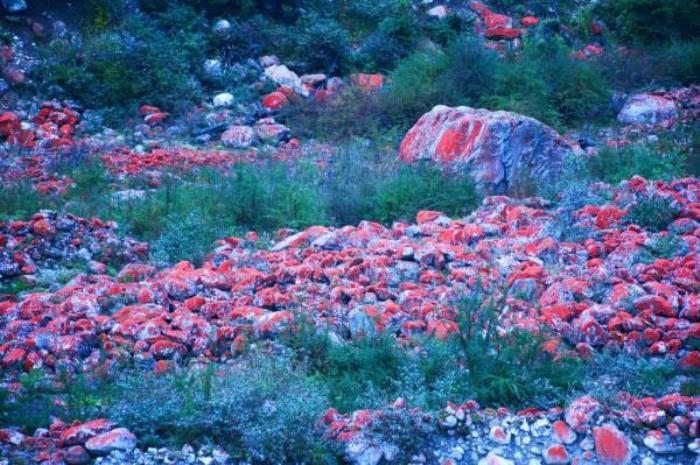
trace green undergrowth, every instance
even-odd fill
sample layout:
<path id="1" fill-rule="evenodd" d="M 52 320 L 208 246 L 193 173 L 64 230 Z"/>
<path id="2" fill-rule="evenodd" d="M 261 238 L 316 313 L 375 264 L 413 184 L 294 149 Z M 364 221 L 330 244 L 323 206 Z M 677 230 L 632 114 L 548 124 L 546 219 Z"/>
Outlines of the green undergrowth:
<path id="1" fill-rule="evenodd" d="M 119 183 L 98 163 L 85 162 L 74 168 L 59 167 L 56 171 L 73 179 L 76 185 L 63 195 L 40 196 L 28 185 L 16 185 L 0 191 L 0 219 L 23 219 L 43 208 L 59 209 L 84 217 L 98 217 L 104 220 L 116 220 L 122 232 L 152 243 L 155 258 L 171 262 L 187 258 L 200 264 L 216 238 L 252 230 L 270 234 L 280 228 L 303 228 L 314 225 L 354 225 L 363 220 L 377 221 L 388 225 L 397 220 L 414 221 L 417 212 L 426 209 L 440 210 L 451 216 L 464 216 L 479 204 L 480 198 L 473 182 L 467 176 L 443 171 L 429 164 L 403 165 L 396 160 L 394 154 L 357 144 L 348 146 L 330 159 L 325 168 L 319 168 L 312 156 L 303 160 L 287 162 L 263 158 L 252 164 L 241 163 L 224 172 L 206 169 L 186 173 L 164 172 L 159 189 L 150 189 L 146 181 L 137 177 Z M 130 189 L 141 193 L 118 199 L 116 191 Z"/>
<path id="2" fill-rule="evenodd" d="M 138 365 L 78 375 L 60 374 L 51 378 L 37 370 L 20 376 L 21 394 L 10 396 L 5 392 L 0 409 L 0 424 L 20 426 L 26 433 L 47 425 L 52 415 L 68 421 L 105 417 L 120 423 L 138 435 L 143 446 L 214 442 L 227 448 L 237 457 L 257 463 L 303 462 L 312 463 L 334 463 L 338 456 L 337 446 L 326 438 L 317 420 L 332 406 L 345 413 L 367 408 L 381 408 L 401 396 L 411 405 L 435 413 L 449 401 L 460 402 L 475 398 L 483 407 L 546 408 L 564 404 L 580 394 L 591 393 L 605 402 L 614 402 L 618 391 L 626 391 L 636 396 L 660 396 L 675 388 L 691 394 L 699 373 L 680 370 L 672 361 L 638 358 L 614 352 L 601 352 L 588 359 L 554 358 L 541 348 L 548 335 L 543 327 L 538 335 L 516 330 L 505 334 L 495 331 L 501 305 L 485 302 L 481 294 L 475 293 L 455 301 L 459 332 L 444 340 L 423 336 L 400 341 L 388 334 L 368 332 L 365 336 L 352 338 L 321 331 L 299 314 L 294 330 L 281 334 L 275 354 L 254 348 L 227 364 L 199 365 L 159 374 Z M 376 427 L 408 445 L 430 430 L 430 424 L 410 426 L 405 413 L 386 416 Z"/>

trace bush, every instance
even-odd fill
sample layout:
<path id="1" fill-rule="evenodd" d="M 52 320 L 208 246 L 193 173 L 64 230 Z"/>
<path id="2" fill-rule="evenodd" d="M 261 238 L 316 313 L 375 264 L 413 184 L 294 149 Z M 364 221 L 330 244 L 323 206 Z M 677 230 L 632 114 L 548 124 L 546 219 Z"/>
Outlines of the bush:
<path id="1" fill-rule="evenodd" d="M 596 12 L 610 24 L 621 38 L 629 42 L 638 42 L 647 43 L 694 39 L 700 37 L 700 25 L 697 20 L 700 15 L 700 5 L 697 1 L 674 0 L 604 0 L 598 4 Z"/>
<path id="2" fill-rule="evenodd" d="M 588 368 L 590 374 L 585 383 L 585 388 L 588 393 L 601 400 L 616 401 L 619 392 L 628 392 L 634 396 L 640 397 L 660 397 L 672 391 L 674 377 L 680 374 L 680 370 L 673 361 L 668 360 L 629 356 L 621 353 L 602 352 L 594 356 Z"/>
<path id="3" fill-rule="evenodd" d="M 617 49 L 609 48 L 599 60 L 603 68 L 606 78 L 615 89 L 627 92 L 633 92 L 645 87 L 689 85 L 693 83 L 700 72 L 700 40 L 684 42 L 677 42 L 661 46 L 657 45 L 649 45 L 638 47 L 632 50 L 628 49 Z"/>
<path id="4" fill-rule="evenodd" d="M 348 33 L 337 22 L 334 18 L 326 16 L 310 11 L 301 15 L 294 26 L 290 28 L 278 27 L 278 35 L 280 46 L 278 53 L 291 63 L 294 69 L 300 72 L 324 72 L 332 74 L 339 74 L 347 71 L 350 57 L 350 41 Z"/>
<path id="5" fill-rule="evenodd" d="M 666 230 L 679 212 L 679 209 L 673 203 L 671 199 L 655 196 L 651 196 L 639 200 L 631 206 L 625 218 L 627 223 L 634 224 L 651 231 L 656 232 Z"/>
<path id="6" fill-rule="evenodd" d="M 283 358 L 253 357 L 235 368 L 214 366 L 198 371 L 162 375 L 134 374 L 118 379 L 113 387 L 113 394 L 105 410 L 113 418 L 142 438 L 152 438 L 155 444 L 165 439 L 178 444 L 185 442 L 201 443 L 212 440 L 225 445 L 239 457 L 259 463 L 334 463 L 336 459 L 335 444 L 323 439 L 323 432 L 318 425 L 318 419 L 329 406 L 322 388 Z"/>
<path id="7" fill-rule="evenodd" d="M 217 239 L 226 236 L 228 232 L 221 225 L 226 223 L 215 218 L 206 218 L 197 210 L 193 210 L 183 218 L 176 214 L 173 214 L 165 220 L 165 228 L 156 241 L 152 244 L 152 256 L 157 260 L 172 263 L 184 260 L 188 260 L 199 267 L 204 261 L 206 253 L 212 249 L 213 242 Z"/>
<path id="8" fill-rule="evenodd" d="M 619 149 L 603 148 L 596 154 L 589 156 L 586 160 L 583 174 L 593 179 L 612 184 L 616 184 L 633 176 L 638 175 L 650 180 L 669 180 L 683 175 L 685 162 L 683 154 L 677 149 L 672 147 L 667 149 L 657 144 L 651 144 L 645 145 L 635 144 L 625 146 Z"/>
<path id="9" fill-rule="evenodd" d="M 474 182 L 468 175 L 444 172 L 435 166 L 419 164 L 415 166 L 400 166 L 396 173 L 391 173 L 383 179 L 379 185 L 372 219 L 388 224 L 396 220 L 415 221 L 416 214 L 421 210 L 435 210 L 440 211 L 450 216 L 464 216 L 479 204 L 479 199 Z"/>
<path id="10" fill-rule="evenodd" d="M 440 75 L 444 72 L 446 65 L 445 56 L 439 51 L 433 50 L 429 51 L 417 51 L 398 63 L 397 67 L 389 74 L 389 83 L 383 91 L 381 105 L 391 123 L 405 129 L 409 128 L 423 114 L 439 103 L 447 103 L 441 101 L 443 90 L 437 84 Z"/>
<path id="11" fill-rule="evenodd" d="M 199 84 L 195 77 L 204 59 L 204 53 L 207 49 L 203 23 L 193 10 L 178 6 L 174 6 L 156 17 L 143 14 L 128 14 L 121 18 L 119 23 L 110 28 L 98 29 L 85 36 L 84 43 L 62 38 L 54 40 L 43 49 L 44 59 L 36 74 L 47 86 L 58 85 L 71 97 L 90 107 L 102 109 L 111 109 L 112 120 L 133 113 L 136 106 L 143 103 L 158 105 L 171 111 L 196 100 L 201 93 Z"/>
<path id="12" fill-rule="evenodd" d="M 480 101 L 489 108 L 518 112 L 535 118 L 555 127 L 567 127 L 584 123 L 593 123 L 611 115 L 612 109 L 609 104 L 610 98 L 610 91 L 602 70 L 595 62 L 579 60 L 572 57 L 571 52 L 562 42 L 552 40 L 539 42 L 527 41 L 522 56 L 515 56 L 502 63 L 495 77 L 496 85 L 493 95 L 485 94 Z"/>
<path id="13" fill-rule="evenodd" d="M 584 371 L 582 362 L 568 358 L 556 360 L 542 349 L 543 337 L 520 331 L 505 334 L 496 334 L 497 308 L 494 303 L 482 304 L 482 294 L 476 293 L 455 303 L 455 310 L 459 312 L 459 332 L 451 338 L 443 341 L 430 336 L 409 341 L 405 346 L 416 348 L 410 351 L 398 346 L 396 339 L 387 335 L 369 335 L 345 342 L 336 342 L 337 338 L 319 332 L 309 324 L 300 324 L 301 330 L 288 334 L 285 342 L 303 363 L 309 363 L 310 374 L 328 386 L 331 403 L 343 412 L 382 405 L 400 396 L 409 400 L 410 404 L 429 410 L 444 407 L 446 402 L 472 398 L 487 406 L 506 406 L 520 407 L 534 403 L 544 407 L 558 405 L 579 387 Z"/>

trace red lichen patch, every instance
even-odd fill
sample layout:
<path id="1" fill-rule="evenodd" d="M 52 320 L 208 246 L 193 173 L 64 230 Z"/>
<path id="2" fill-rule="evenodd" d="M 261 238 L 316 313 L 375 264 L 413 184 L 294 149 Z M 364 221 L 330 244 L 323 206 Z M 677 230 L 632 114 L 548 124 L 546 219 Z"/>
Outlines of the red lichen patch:
<path id="1" fill-rule="evenodd" d="M 367 92 L 382 88 L 385 82 L 385 77 L 380 74 L 368 74 L 360 73 L 351 76 L 351 79 L 354 85 Z"/>
<path id="2" fill-rule="evenodd" d="M 539 19 L 533 16 L 526 16 L 521 19 L 521 24 L 525 27 L 529 28 L 530 27 L 537 26 L 535 25 L 539 24 Z"/>
<path id="3" fill-rule="evenodd" d="M 276 91 L 266 95 L 261 102 L 264 107 L 269 110 L 277 110 L 281 109 L 287 105 L 289 101 L 287 96 L 284 92 Z"/>
<path id="4" fill-rule="evenodd" d="M 630 448 L 630 444 L 625 434 L 618 430 L 616 426 L 608 424 L 598 428 L 595 428 L 593 433 L 595 444 L 596 456 L 603 465 L 626 465 L 631 460 Z"/>

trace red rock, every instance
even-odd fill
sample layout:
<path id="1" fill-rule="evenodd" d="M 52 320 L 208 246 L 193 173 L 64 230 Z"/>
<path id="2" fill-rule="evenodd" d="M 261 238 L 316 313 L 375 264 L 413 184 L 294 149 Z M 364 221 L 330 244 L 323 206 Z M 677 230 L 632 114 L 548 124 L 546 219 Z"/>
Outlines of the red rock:
<path id="1" fill-rule="evenodd" d="M 182 355 L 186 354 L 187 350 L 185 347 L 178 343 L 168 340 L 159 340 L 152 344 L 150 351 L 154 358 L 159 359 L 170 359 L 178 355 Z"/>
<path id="2" fill-rule="evenodd" d="M 257 138 L 255 132 L 252 127 L 237 125 L 229 127 L 221 136 L 221 142 L 226 146 L 234 148 L 247 148 L 251 146 L 255 143 Z"/>
<path id="3" fill-rule="evenodd" d="M 558 445 L 552 445 L 545 449 L 544 453 L 544 457 L 545 463 L 555 465 L 564 465 L 570 463 L 570 458 L 568 453 L 565 447 L 561 445 L 557 444 Z"/>
<path id="4" fill-rule="evenodd" d="M 539 23 L 539 19 L 533 16 L 526 16 L 521 19 L 521 24 L 525 27 L 532 27 L 538 24 Z"/>
<path id="5" fill-rule="evenodd" d="M 490 39 L 505 39 L 510 40 L 518 38 L 524 33 L 521 29 L 514 28 L 496 27 L 486 30 L 486 37 Z"/>
<path id="6" fill-rule="evenodd" d="M 512 187 L 525 177 L 515 166 L 528 166 L 528 179 L 552 179 L 560 170 L 563 163 L 573 152 L 573 147 L 551 129 L 533 119 L 512 113 L 477 110 L 467 107 L 450 108 L 438 105 L 430 112 L 422 116 L 404 138 L 400 147 L 400 156 L 403 161 L 412 162 L 422 159 L 431 159 L 447 165 L 462 167 L 470 172 L 479 184 L 491 191 L 503 192 Z M 505 169 L 506 159 L 511 169 Z"/>
<path id="7" fill-rule="evenodd" d="M 559 420 L 559 421 L 554 422 L 552 426 L 554 434 L 557 439 L 564 444 L 573 444 L 577 440 L 577 436 L 575 432 L 564 422 Z"/>
<path id="8" fill-rule="evenodd" d="M 509 444 L 511 439 L 511 435 L 510 432 L 506 432 L 501 426 L 493 426 L 490 430 L 489 439 L 502 445 Z"/>
<path id="9" fill-rule="evenodd" d="M 150 105 L 142 105 L 139 109 L 140 114 L 144 116 L 155 113 L 161 113 L 161 111 L 158 107 Z"/>
<path id="10" fill-rule="evenodd" d="M 21 366 L 25 359 L 26 355 L 26 351 L 21 348 L 16 348 L 11 350 L 3 357 L 2 362 L 2 366 L 9 367 L 14 365 Z"/>
<path id="11" fill-rule="evenodd" d="M 150 113 L 145 116 L 144 121 L 147 124 L 152 126 L 160 123 L 169 117 L 169 113 L 162 112 L 158 112 L 156 113 Z"/>
<path id="12" fill-rule="evenodd" d="M 593 434 L 594 438 L 596 455 L 601 464 L 606 465 L 625 465 L 629 463 L 631 459 L 631 452 L 630 443 L 625 434 L 618 430 L 613 424 L 608 424 L 598 428 L 594 428 Z"/>
<path id="13" fill-rule="evenodd" d="M 587 46 L 575 53 L 575 57 L 579 59 L 585 60 L 585 59 L 602 55 L 604 51 L 604 49 L 593 44 L 588 44 Z"/>
<path id="14" fill-rule="evenodd" d="M 657 315 L 672 318 L 677 317 L 677 312 L 667 300 L 659 296 L 643 296 L 634 301 L 634 307 L 640 311 L 650 311 Z"/>
<path id="15" fill-rule="evenodd" d="M 117 450 L 126 451 L 132 451 L 136 446 L 137 439 L 131 432 L 124 428 L 118 428 L 108 432 L 100 434 L 88 440 L 85 444 L 85 448 L 93 455 L 105 455 Z"/>
<path id="16" fill-rule="evenodd" d="M 104 419 L 97 419 L 73 426 L 63 431 L 60 436 L 63 443 L 66 446 L 81 444 L 100 433 L 107 431 L 115 425 L 111 422 Z"/>
<path id="17" fill-rule="evenodd" d="M 690 369 L 700 369 L 700 351 L 691 351 L 679 360 L 678 364 L 681 368 Z"/>
<path id="18" fill-rule="evenodd" d="M 385 77 L 380 74 L 368 74 L 360 73 L 351 76 L 352 82 L 358 87 L 364 91 L 369 92 L 383 87 L 385 81 Z"/>
<path id="19" fill-rule="evenodd" d="M 278 110 L 282 108 L 287 105 L 288 101 L 287 97 L 283 92 L 275 91 L 265 96 L 262 100 L 262 104 L 266 109 L 271 110 Z"/>
<path id="20" fill-rule="evenodd" d="M 429 211 L 419 211 L 417 214 L 416 220 L 418 224 L 424 224 L 432 222 L 444 214 L 440 212 L 434 211 Z"/>
<path id="21" fill-rule="evenodd" d="M 583 396 L 571 402 L 565 413 L 565 419 L 567 424 L 576 432 L 584 433 L 588 431 L 594 416 L 600 411 L 601 407 L 600 403 L 595 399 L 589 396 Z"/>
<path id="22" fill-rule="evenodd" d="M 89 464 L 93 461 L 90 456 L 83 446 L 75 445 L 63 450 L 63 459 L 67 465 L 85 465 Z"/>
<path id="23" fill-rule="evenodd" d="M 0 134 L 7 137 L 8 136 L 16 131 L 20 130 L 21 125 L 21 121 L 19 117 L 15 114 L 11 112 L 5 112 L 0 115 Z"/>

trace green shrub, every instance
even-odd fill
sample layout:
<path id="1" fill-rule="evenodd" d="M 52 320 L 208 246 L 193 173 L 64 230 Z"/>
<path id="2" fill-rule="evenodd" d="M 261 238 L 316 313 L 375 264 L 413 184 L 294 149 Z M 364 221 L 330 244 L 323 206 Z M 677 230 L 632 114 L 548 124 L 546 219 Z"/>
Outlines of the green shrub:
<path id="1" fill-rule="evenodd" d="M 292 64 L 294 69 L 300 72 L 324 72 L 335 74 L 347 71 L 350 57 L 350 41 L 347 31 L 341 27 L 334 18 L 310 11 L 303 13 L 292 28 L 278 28 L 278 38 L 280 42 L 279 53 Z"/>
<path id="2" fill-rule="evenodd" d="M 642 145 L 637 143 L 616 149 L 603 148 L 596 154 L 589 156 L 586 160 L 583 174 L 593 179 L 612 184 L 616 184 L 633 176 L 638 175 L 650 180 L 669 180 L 683 175 L 684 165 L 684 156 L 680 151 L 674 148 L 665 149 L 657 144 Z"/>
<path id="3" fill-rule="evenodd" d="M 165 220 L 165 227 L 161 234 L 152 246 L 152 256 L 157 260 L 172 263 L 184 260 L 189 260 L 197 266 L 202 264 L 206 255 L 212 248 L 213 243 L 216 239 L 227 236 L 227 231 L 219 225 L 226 223 L 215 218 L 204 218 L 199 210 L 193 210 L 183 218 L 177 214 L 173 214 Z"/>
<path id="4" fill-rule="evenodd" d="M 95 30 L 87 35 L 82 43 L 63 38 L 54 40 L 43 49 L 44 60 L 37 70 L 37 75 L 47 86 L 57 84 L 71 97 L 93 108 L 110 109 L 112 118 L 122 117 L 133 112 L 135 107 L 144 103 L 158 105 L 168 110 L 176 110 L 201 96 L 200 87 L 196 77 L 207 49 L 207 45 L 202 20 L 191 10 L 176 5 L 157 16 L 148 16 L 144 14 L 128 14 L 121 18 L 119 23 L 108 28 Z"/>
<path id="5" fill-rule="evenodd" d="M 415 166 L 400 166 L 397 171 L 384 178 L 379 185 L 372 218 L 387 224 L 397 220 L 414 221 L 419 210 L 435 210 L 440 211 L 450 216 L 463 216 L 469 212 L 478 205 L 480 199 L 473 181 L 468 175 L 461 175 L 457 173 L 447 173 L 434 166 L 419 164 Z"/>
<path id="6" fill-rule="evenodd" d="M 539 42 L 527 41 L 522 55 L 511 57 L 501 64 L 495 77 L 495 89 L 492 94 L 486 93 L 480 101 L 490 108 L 518 112 L 535 118 L 555 127 L 576 125 L 598 121 L 611 115 L 610 98 L 610 91 L 602 70 L 596 62 L 575 59 L 568 48 L 562 42 L 549 40 Z"/>
<path id="7" fill-rule="evenodd" d="M 637 42 L 648 43 L 692 39 L 700 37 L 700 25 L 697 20 L 700 15 L 700 4 L 694 1 L 676 0 L 604 0 L 597 5 L 596 12 L 610 24 L 620 37 L 629 42 Z"/>
<path id="8" fill-rule="evenodd" d="M 322 387 L 316 383 L 282 357 L 254 357 L 234 367 L 211 366 L 203 370 L 161 375 L 133 374 L 117 380 L 113 387 L 113 393 L 105 410 L 116 420 L 144 439 L 152 438 L 154 443 L 171 440 L 177 443 L 214 441 L 228 447 L 236 456 L 259 463 L 334 463 L 336 458 L 336 446 L 323 438 L 323 432 L 318 425 L 318 419 L 329 406 Z"/>
<path id="9" fill-rule="evenodd" d="M 679 213 L 679 209 L 674 205 L 672 200 L 666 198 L 655 196 L 650 196 L 639 200 L 631 206 L 625 218 L 627 223 L 638 225 L 648 230 L 656 232 L 666 230 L 675 217 Z"/>
<path id="10" fill-rule="evenodd" d="M 620 392 L 628 392 L 637 397 L 660 397 L 669 393 L 669 386 L 673 386 L 673 379 L 681 373 L 675 363 L 669 360 L 630 356 L 620 353 L 603 352 L 595 355 L 588 368 L 589 375 L 584 384 L 586 391 L 597 398 L 604 400 L 615 401 Z"/>
<path id="11" fill-rule="evenodd" d="M 26 219 L 42 208 L 48 208 L 50 205 L 51 198 L 44 197 L 34 190 L 32 185 L 28 183 L 6 184 L 0 190 L 0 221 L 15 219 Z"/>
<path id="12" fill-rule="evenodd" d="M 381 102 L 382 107 L 391 123 L 406 129 L 413 125 L 418 118 L 437 104 L 446 103 L 441 101 L 443 90 L 437 84 L 438 77 L 444 72 L 446 63 L 444 54 L 439 51 L 432 50 L 430 51 L 417 51 L 400 61 L 397 66 L 389 75 L 389 83 L 383 93 Z"/>

